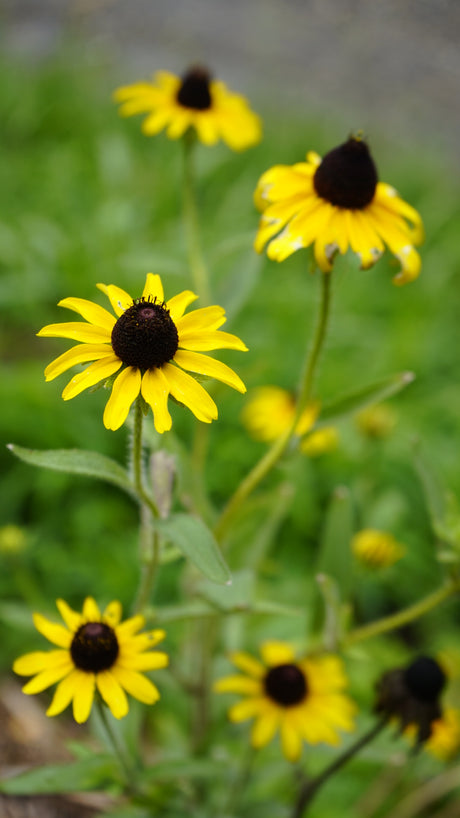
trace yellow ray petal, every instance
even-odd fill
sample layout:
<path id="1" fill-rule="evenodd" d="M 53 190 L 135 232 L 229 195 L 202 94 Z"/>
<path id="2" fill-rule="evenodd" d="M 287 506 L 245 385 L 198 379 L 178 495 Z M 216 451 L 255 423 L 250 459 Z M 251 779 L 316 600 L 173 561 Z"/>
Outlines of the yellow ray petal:
<path id="1" fill-rule="evenodd" d="M 203 330 L 199 331 L 189 331 L 181 333 L 180 342 L 180 347 L 186 349 L 194 351 L 209 351 L 217 349 L 235 349 L 243 351 L 248 351 L 246 345 L 235 335 L 221 331 L 212 331 Z"/>
<path id="2" fill-rule="evenodd" d="M 51 703 L 46 713 L 47 716 L 54 716 L 59 714 L 70 704 L 80 683 L 83 672 L 79 670 L 75 669 L 64 679 L 58 685 Z"/>
<path id="3" fill-rule="evenodd" d="M 198 309 L 181 317 L 177 322 L 177 328 L 179 333 L 179 337 L 186 332 L 195 332 L 199 330 L 216 330 L 226 322 L 225 309 L 216 305 Z"/>
<path id="4" fill-rule="evenodd" d="M 151 113 L 142 123 L 141 129 L 144 134 L 148 136 L 153 136 L 160 132 L 169 122 L 171 120 L 172 112 L 170 106 L 160 109 Z"/>
<path id="5" fill-rule="evenodd" d="M 97 287 L 106 294 L 109 299 L 113 309 L 118 317 L 122 315 L 126 310 L 133 305 L 133 299 L 126 291 L 115 285 L 106 285 L 98 282 Z"/>
<path id="6" fill-rule="evenodd" d="M 215 691 L 221 693 L 234 693 L 252 696 L 258 696 L 262 694 L 261 685 L 259 680 L 245 676 L 239 675 L 234 675 L 225 677 L 216 681 L 213 686 Z"/>
<path id="7" fill-rule="evenodd" d="M 186 308 L 199 297 L 196 294 L 189 290 L 185 290 L 168 300 L 166 306 L 170 313 L 172 320 L 176 324 L 183 315 Z"/>
<path id="8" fill-rule="evenodd" d="M 262 644 L 260 651 L 263 661 L 267 667 L 272 667 L 284 664 L 295 663 L 295 654 L 293 648 L 286 643 L 272 640 L 274 641 L 268 641 Z"/>
<path id="9" fill-rule="evenodd" d="M 103 613 L 102 617 L 104 621 L 113 628 L 117 626 L 121 620 L 122 614 L 122 607 L 120 601 L 113 601 L 108 604 Z"/>
<path id="10" fill-rule="evenodd" d="M 90 713 L 93 701 L 95 688 L 95 675 L 92 673 L 79 673 L 79 683 L 76 687 L 73 697 L 73 714 L 76 722 L 80 724 L 85 722 L 88 718 Z"/>
<path id="11" fill-rule="evenodd" d="M 169 658 L 167 654 L 161 651 L 156 651 L 154 652 L 149 652 L 127 656 L 126 653 L 120 654 L 120 666 L 127 667 L 137 671 L 146 671 L 155 670 L 167 667 L 169 663 Z"/>
<path id="12" fill-rule="evenodd" d="M 265 716 L 270 707 L 264 699 L 260 697 L 255 698 L 246 698 L 232 706 L 228 712 L 228 717 L 231 722 L 238 723 L 247 720 L 256 716 Z"/>
<path id="13" fill-rule="evenodd" d="M 121 686 L 133 697 L 146 704 L 153 704 L 161 697 L 156 686 L 146 677 L 132 669 L 124 668 L 118 665 L 113 669 L 112 674 Z"/>
<path id="14" fill-rule="evenodd" d="M 116 430 L 125 422 L 132 404 L 139 394 L 141 386 L 141 374 L 139 369 L 134 367 L 127 367 L 117 377 L 113 385 L 111 395 L 106 405 L 103 416 L 103 421 L 104 425 L 107 429 Z"/>
<path id="15" fill-rule="evenodd" d="M 91 324 L 101 327 L 111 333 L 116 320 L 115 317 L 102 307 L 97 304 L 85 299 L 80 298 L 68 297 L 58 302 L 58 305 L 74 311 L 78 313 Z"/>
<path id="16" fill-rule="evenodd" d="M 46 367 L 44 372 L 46 381 L 51 381 L 68 369 L 75 365 L 101 359 L 112 354 L 112 349 L 110 344 L 86 344 L 80 343 L 65 352 L 53 361 Z"/>
<path id="17" fill-rule="evenodd" d="M 289 761 L 294 762 L 299 759 L 302 751 L 302 746 L 301 735 L 294 725 L 291 719 L 283 718 L 280 725 L 282 750 L 284 755 Z"/>
<path id="18" fill-rule="evenodd" d="M 56 667 L 45 669 L 39 673 L 25 685 L 22 689 L 25 694 L 36 694 L 41 692 L 58 681 L 64 678 L 74 667 L 69 654 L 67 662 Z"/>
<path id="19" fill-rule="evenodd" d="M 101 613 L 99 607 L 95 601 L 93 597 L 88 597 L 84 599 L 83 608 L 83 617 L 86 622 L 101 622 Z"/>
<path id="20" fill-rule="evenodd" d="M 246 393 L 246 388 L 244 384 L 237 374 L 229 367 L 221 362 L 200 353 L 183 350 L 178 350 L 174 357 L 174 361 L 183 368 L 221 381 L 232 387 L 242 393 Z"/>
<path id="21" fill-rule="evenodd" d="M 160 276 L 158 274 L 148 273 L 146 279 L 146 281 L 142 295 L 142 298 L 163 303 L 164 299 L 164 291 Z"/>
<path id="22" fill-rule="evenodd" d="M 273 738 L 279 725 L 280 717 L 278 711 L 274 708 L 270 707 L 261 715 L 257 719 L 254 724 L 251 731 L 251 745 L 256 748 L 261 748 L 267 745 Z"/>
<path id="23" fill-rule="evenodd" d="M 37 630 L 51 642 L 61 648 L 69 648 L 73 634 L 61 624 L 51 622 L 46 618 L 40 614 L 34 612 L 33 617 L 34 624 Z"/>
<path id="24" fill-rule="evenodd" d="M 38 332 L 36 336 L 45 337 L 56 337 L 72 339 L 83 343 L 96 344 L 110 343 L 111 339 L 111 334 L 107 329 L 80 322 L 66 322 L 47 325 Z"/>
<path id="25" fill-rule="evenodd" d="M 77 631 L 81 624 L 83 624 L 84 620 L 81 614 L 75 611 L 62 599 L 58 599 L 56 602 L 57 607 L 68 629 L 73 633 Z"/>
<path id="26" fill-rule="evenodd" d="M 145 619 L 142 615 L 138 614 L 126 620 L 117 626 L 117 630 L 116 630 L 119 641 L 123 641 L 131 637 L 145 625 Z"/>
<path id="27" fill-rule="evenodd" d="M 180 403 L 190 409 L 197 419 L 203 422 L 209 423 L 218 417 L 218 413 L 216 405 L 211 397 L 197 381 L 177 367 L 167 363 L 162 369 L 167 379 L 172 396 Z"/>
<path id="28" fill-rule="evenodd" d="M 129 707 L 127 697 L 115 675 L 110 670 L 99 672 L 96 676 L 96 681 L 97 687 L 102 697 L 108 706 L 115 718 L 119 719 L 123 717 L 128 713 Z"/>
<path id="29" fill-rule="evenodd" d="M 210 116 L 208 112 L 203 112 L 200 116 L 196 116 L 194 120 L 194 124 L 197 131 L 198 137 L 201 142 L 206 145 L 213 145 L 217 143 L 219 136 L 215 114 L 212 113 Z"/>
<path id="30" fill-rule="evenodd" d="M 168 409 L 169 385 L 163 371 L 159 368 L 147 370 L 142 378 L 141 389 L 142 396 L 152 409 L 154 417 L 154 423 L 156 431 L 161 434 L 171 429 L 172 423 L 172 419 Z"/>
<path id="31" fill-rule="evenodd" d="M 30 653 L 18 658 L 13 665 L 13 671 L 19 675 L 27 676 L 40 673 L 46 669 L 53 669 L 69 663 L 69 650 L 55 650 L 53 651 L 37 651 Z"/>
<path id="32" fill-rule="evenodd" d="M 86 389 L 106 379 L 116 372 L 122 365 L 122 361 L 113 353 L 89 365 L 84 371 L 79 373 L 72 378 L 62 392 L 62 396 L 64 400 L 69 400 L 75 397 Z"/>
<path id="33" fill-rule="evenodd" d="M 260 661 L 249 654 L 242 651 L 230 653 L 230 659 L 237 668 L 242 671 L 257 679 L 261 679 L 266 673 L 266 669 Z"/>
<path id="34" fill-rule="evenodd" d="M 189 126 L 195 125 L 197 117 L 195 111 L 177 105 L 174 110 L 174 115 L 171 119 L 171 121 L 167 130 L 167 136 L 171 139 L 176 139 L 181 137 L 185 132 Z"/>

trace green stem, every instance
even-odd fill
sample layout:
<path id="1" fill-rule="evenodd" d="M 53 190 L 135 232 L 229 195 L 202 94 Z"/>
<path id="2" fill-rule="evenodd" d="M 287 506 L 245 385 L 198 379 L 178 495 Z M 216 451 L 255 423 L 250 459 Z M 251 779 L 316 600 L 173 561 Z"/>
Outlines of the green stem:
<path id="1" fill-rule="evenodd" d="M 99 716 L 114 752 L 114 754 L 117 758 L 124 775 L 128 789 L 134 791 L 133 781 L 134 777 L 134 766 L 128 758 L 124 747 L 113 729 L 113 727 L 107 715 L 107 709 L 101 700 L 97 695 L 95 702 Z"/>
<path id="2" fill-rule="evenodd" d="M 315 778 L 304 782 L 300 790 L 298 797 L 290 818 L 302 818 L 305 814 L 306 809 L 310 804 L 320 788 L 354 756 L 358 752 L 378 735 L 386 725 L 387 721 L 387 717 L 376 722 L 372 729 L 353 744 L 340 756 L 336 759 L 319 775 Z"/>
<path id="3" fill-rule="evenodd" d="M 319 316 L 312 345 L 308 353 L 302 379 L 294 417 L 289 428 L 273 444 L 240 484 L 226 506 L 215 528 L 215 535 L 218 540 L 222 541 L 234 518 L 242 505 L 282 457 L 295 433 L 299 419 L 312 396 L 314 378 L 326 335 L 330 311 L 331 289 L 331 274 L 321 274 L 321 299 Z"/>
<path id="4" fill-rule="evenodd" d="M 454 594 L 460 591 L 460 580 L 453 580 L 417 602 L 394 614 L 383 618 L 354 630 L 345 637 L 341 644 L 341 648 L 343 649 L 372 637 L 395 630 L 420 617 L 429 612 Z"/>
<path id="5" fill-rule="evenodd" d="M 141 399 L 138 398 L 135 405 L 132 450 L 132 470 L 134 487 L 140 501 L 140 550 L 141 576 L 134 609 L 136 613 L 142 612 L 150 601 L 151 595 L 159 560 L 159 538 L 154 526 L 154 520 L 160 516 L 156 505 L 146 492 L 143 483 L 143 464 L 142 437 L 143 415 Z"/>
<path id="6" fill-rule="evenodd" d="M 203 306 L 210 304 L 210 290 L 208 273 L 202 252 L 198 212 L 196 200 L 194 180 L 193 153 L 196 140 L 193 134 L 187 133 L 183 138 L 184 152 L 183 198 L 183 213 L 186 236 L 188 260 L 194 286 Z"/>

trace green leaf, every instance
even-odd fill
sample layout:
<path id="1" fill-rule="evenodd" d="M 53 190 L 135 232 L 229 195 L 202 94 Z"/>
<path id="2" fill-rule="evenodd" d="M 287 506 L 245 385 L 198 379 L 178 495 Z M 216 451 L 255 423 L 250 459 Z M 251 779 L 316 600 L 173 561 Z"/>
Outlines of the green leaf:
<path id="1" fill-rule="evenodd" d="M 110 458 L 95 452 L 76 449 L 38 450 L 28 449 L 9 443 L 6 447 L 17 457 L 24 462 L 41 467 L 73 474 L 85 475 L 114 484 L 133 496 L 135 495 L 126 470 L 118 463 Z"/>
<path id="2" fill-rule="evenodd" d="M 339 584 L 342 598 L 347 598 L 351 589 L 353 564 L 350 544 L 354 529 L 353 520 L 353 507 L 349 490 L 343 486 L 339 486 L 335 490 L 326 513 L 325 522 L 321 539 L 316 572 L 321 573 L 333 578 Z"/>
<path id="3" fill-rule="evenodd" d="M 183 513 L 172 514 L 168 519 L 156 521 L 156 527 L 159 533 L 179 549 L 208 579 L 220 584 L 229 584 L 231 580 L 230 572 L 224 560 L 218 545 L 212 533 L 202 520 Z"/>
<path id="4" fill-rule="evenodd" d="M 151 783 L 161 781 L 175 781 L 182 778 L 207 778 L 222 774 L 226 767 L 226 762 L 212 759 L 169 759 L 150 766 L 145 770 L 140 773 L 140 780 L 144 779 L 146 783 Z"/>
<path id="5" fill-rule="evenodd" d="M 231 585 L 227 585 L 222 588 L 205 580 L 200 587 L 199 591 L 204 597 L 219 609 L 226 611 L 246 610 L 250 609 L 253 595 L 255 579 L 253 571 L 244 569 L 233 573 Z"/>
<path id="6" fill-rule="evenodd" d="M 460 550 L 460 509 L 458 501 L 455 495 L 445 487 L 430 465 L 422 455 L 420 451 L 416 450 L 415 455 L 415 465 L 423 488 L 428 511 L 432 527 L 435 534 L 446 547 L 438 550 L 438 559 L 442 562 L 457 562 Z"/>
<path id="7" fill-rule="evenodd" d="M 320 420 L 317 425 L 318 427 L 360 411 L 366 407 L 382 401 L 396 394 L 414 381 L 415 375 L 411 372 L 403 372 L 386 378 L 343 396 L 332 402 L 324 404 L 321 410 Z"/>
<path id="8" fill-rule="evenodd" d="M 115 759 L 110 756 L 93 755 L 92 757 L 64 764 L 35 767 L 12 778 L 6 779 L 0 782 L 0 792 L 11 795 L 26 795 L 55 794 L 102 789 L 112 785 L 118 781 L 118 765 Z"/>

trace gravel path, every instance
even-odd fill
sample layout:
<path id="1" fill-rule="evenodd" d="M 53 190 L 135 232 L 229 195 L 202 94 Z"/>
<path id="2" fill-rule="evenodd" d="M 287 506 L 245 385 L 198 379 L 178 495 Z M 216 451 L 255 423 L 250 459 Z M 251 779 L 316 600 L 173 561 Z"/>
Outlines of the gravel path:
<path id="1" fill-rule="evenodd" d="M 8 51 L 38 55 L 55 50 L 69 30 L 78 35 L 87 50 L 107 54 L 115 67 L 115 81 L 134 81 L 162 67 L 180 71 L 192 62 L 203 61 L 228 83 L 245 92 L 318 112 L 339 111 L 350 123 L 350 129 L 360 127 L 372 135 L 382 124 L 396 142 L 415 137 L 418 143 L 439 150 L 449 162 L 459 165 L 460 119 L 460 2 L 454 0 L 276 0 L 77 0 L 6 0 L 2 11 Z"/>

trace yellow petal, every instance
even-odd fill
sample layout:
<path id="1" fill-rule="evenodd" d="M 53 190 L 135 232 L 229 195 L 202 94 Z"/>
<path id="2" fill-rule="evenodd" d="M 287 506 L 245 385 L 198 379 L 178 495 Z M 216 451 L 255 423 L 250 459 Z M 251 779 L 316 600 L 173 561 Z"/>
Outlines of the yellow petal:
<path id="1" fill-rule="evenodd" d="M 230 654 L 230 658 L 233 664 L 240 670 L 257 679 L 261 679 L 266 673 L 266 669 L 260 661 L 246 652 L 238 651 Z"/>
<path id="2" fill-rule="evenodd" d="M 155 703 L 160 697 L 157 687 L 146 677 L 141 674 L 136 672 L 132 669 L 124 668 L 118 665 L 111 672 L 121 686 L 132 696 L 142 702 L 149 705 Z"/>
<path id="3" fill-rule="evenodd" d="M 185 369 L 217 379 L 230 386 L 242 393 L 246 393 L 246 388 L 244 384 L 237 374 L 228 366 L 214 359 L 196 352 L 181 350 L 177 350 L 174 359 L 175 363 Z"/>
<path id="4" fill-rule="evenodd" d="M 111 334 L 107 329 L 80 322 L 66 322 L 47 325 L 38 332 L 36 336 L 45 337 L 56 337 L 67 338 L 85 343 L 95 344 L 110 343 L 111 339 Z"/>
<path id="5" fill-rule="evenodd" d="M 266 746 L 273 738 L 279 725 L 279 714 L 275 707 L 270 707 L 261 715 L 257 719 L 254 724 L 251 731 L 251 743 L 253 747 L 258 748 Z"/>
<path id="6" fill-rule="evenodd" d="M 280 725 L 282 750 L 284 755 L 289 761 L 294 762 L 300 758 L 302 750 L 302 746 L 301 735 L 294 725 L 291 719 L 283 718 Z"/>
<path id="7" fill-rule="evenodd" d="M 83 608 L 83 617 L 86 622 L 101 622 L 101 613 L 99 608 L 93 597 L 88 597 L 84 599 Z"/>
<path id="8" fill-rule="evenodd" d="M 75 669 L 64 679 L 58 685 L 51 703 L 46 713 L 47 716 L 55 716 L 62 712 L 71 702 L 80 684 L 83 672 Z"/>
<path id="9" fill-rule="evenodd" d="M 214 306 L 206 307 L 198 309 L 181 317 L 177 322 L 177 327 L 180 339 L 183 332 L 195 332 L 199 330 L 216 330 L 226 322 L 225 309 L 214 304 Z"/>
<path id="10" fill-rule="evenodd" d="M 227 692 L 253 696 L 257 696 L 261 694 L 261 683 L 256 679 L 240 675 L 234 675 L 225 677 L 216 681 L 213 686 L 215 691 L 221 693 L 227 693 Z"/>
<path id="11" fill-rule="evenodd" d="M 127 639 L 142 628 L 145 624 L 145 618 L 139 614 L 126 620 L 117 626 L 116 632 L 119 639 L 119 641 Z"/>
<path id="12" fill-rule="evenodd" d="M 195 125 L 197 117 L 196 112 L 191 109 L 182 108 L 178 105 L 174 110 L 174 114 L 171 119 L 167 132 L 168 139 L 176 139 L 181 137 L 189 127 Z"/>
<path id="13" fill-rule="evenodd" d="M 168 409 L 169 385 L 163 371 L 159 368 L 147 370 L 142 379 L 141 390 L 142 396 L 152 409 L 154 417 L 154 423 L 156 431 L 161 434 L 171 429 L 172 423 L 172 419 Z"/>
<path id="14" fill-rule="evenodd" d="M 127 656 L 124 651 L 120 656 L 120 666 L 127 667 L 137 671 L 146 671 L 155 670 L 167 667 L 169 664 L 169 658 L 166 653 L 159 651 L 149 652 Z"/>
<path id="15" fill-rule="evenodd" d="M 167 301 L 167 308 L 169 311 L 173 322 L 177 324 L 177 323 L 184 313 L 186 308 L 199 297 L 196 294 L 189 290 L 185 290 Z"/>
<path id="16" fill-rule="evenodd" d="M 75 397 L 86 389 L 91 387 L 103 380 L 105 380 L 117 371 L 122 365 L 120 359 L 113 353 L 89 365 L 84 371 L 79 373 L 72 378 L 62 392 L 62 396 L 64 400 L 69 400 Z"/>
<path id="17" fill-rule="evenodd" d="M 68 629 L 73 633 L 75 633 L 83 622 L 83 618 L 81 614 L 75 611 L 62 599 L 58 599 L 56 602 L 58 609 Z"/>
<path id="18" fill-rule="evenodd" d="M 97 304 L 85 299 L 69 297 L 58 302 L 58 305 L 74 311 L 78 313 L 86 320 L 92 324 L 105 329 L 111 333 L 116 320 L 115 317 L 102 307 Z"/>
<path id="19" fill-rule="evenodd" d="M 209 423 L 217 418 L 218 414 L 217 408 L 213 400 L 209 395 L 197 381 L 177 367 L 167 363 L 162 369 L 168 381 L 171 394 L 177 401 L 190 409 L 197 419 L 203 422 Z"/>
<path id="20" fill-rule="evenodd" d="M 262 698 L 258 697 L 259 698 L 250 698 L 244 699 L 232 706 L 228 712 L 228 717 L 231 722 L 238 723 L 244 721 L 259 715 L 265 715 L 268 709 L 266 701 Z"/>
<path id="21" fill-rule="evenodd" d="M 147 273 L 146 282 L 143 290 L 142 297 L 147 300 L 149 299 L 161 303 L 164 301 L 164 291 L 160 276 L 157 274 Z"/>
<path id="22" fill-rule="evenodd" d="M 170 107 L 155 111 L 146 118 L 142 124 L 142 132 L 148 136 L 154 135 L 160 132 L 169 122 L 173 113 Z"/>
<path id="23" fill-rule="evenodd" d="M 197 131 L 198 137 L 201 142 L 206 145 L 213 145 L 217 143 L 219 136 L 215 114 L 207 115 L 207 112 L 203 112 L 200 116 L 196 116 L 194 120 L 194 124 Z"/>
<path id="24" fill-rule="evenodd" d="M 79 673 L 79 683 L 76 687 L 73 697 L 73 714 L 76 722 L 80 724 L 85 722 L 88 718 L 90 713 L 93 701 L 95 688 L 95 675 L 92 673 Z"/>
<path id="25" fill-rule="evenodd" d="M 53 361 L 46 367 L 44 372 L 46 381 L 52 380 L 73 366 L 79 364 L 101 359 L 112 355 L 112 347 L 108 344 L 86 344 L 80 343 L 65 352 Z"/>
<path id="26" fill-rule="evenodd" d="M 108 706 L 115 718 L 119 719 L 123 717 L 128 713 L 129 707 L 127 698 L 119 682 L 115 676 L 110 670 L 99 672 L 96 676 L 96 681 L 97 687 L 102 697 Z"/>
<path id="27" fill-rule="evenodd" d="M 73 634 L 61 624 L 53 623 L 40 614 L 36 613 L 33 616 L 34 624 L 37 630 L 51 642 L 61 648 L 69 648 L 72 640 Z"/>
<path id="28" fill-rule="evenodd" d="M 111 395 L 106 405 L 103 417 L 103 421 L 104 425 L 107 429 L 116 430 L 125 422 L 132 404 L 139 394 L 141 386 L 141 374 L 139 369 L 134 367 L 126 367 L 117 377 L 113 385 Z"/>
<path id="29" fill-rule="evenodd" d="M 114 311 L 119 318 L 127 309 L 133 305 L 133 298 L 125 291 L 115 285 L 106 285 L 98 282 L 97 287 L 107 295 Z"/>
<path id="30" fill-rule="evenodd" d="M 246 345 L 235 335 L 221 331 L 214 331 L 202 330 L 200 331 L 187 331 L 181 333 L 179 343 L 181 348 L 197 351 L 208 351 L 218 349 L 235 349 L 243 351 L 248 351 Z"/>
<path id="31" fill-rule="evenodd" d="M 18 658 L 13 665 L 13 671 L 19 675 L 27 676 L 40 673 L 46 669 L 53 669 L 69 663 L 69 650 L 56 650 L 54 651 L 37 651 L 30 653 Z"/>
<path id="32" fill-rule="evenodd" d="M 122 607 L 120 601 L 113 601 L 108 604 L 103 613 L 102 619 L 113 628 L 117 626 L 121 620 L 122 614 Z"/>
<path id="33" fill-rule="evenodd" d="M 283 642 L 275 641 L 268 641 L 262 644 L 260 651 L 263 660 L 266 666 L 271 667 L 295 662 L 295 654 L 293 648 L 289 645 Z"/>
<path id="34" fill-rule="evenodd" d="M 117 634 L 122 650 L 120 654 L 121 656 L 137 654 L 143 651 L 150 650 L 165 638 L 165 631 L 161 630 L 150 631 L 139 633 L 135 635 L 126 629 L 123 630 L 124 623 L 117 627 Z M 126 620 L 130 622 L 131 629 L 132 629 L 131 620 Z"/>
<path id="35" fill-rule="evenodd" d="M 74 667 L 69 655 L 68 653 L 67 662 L 59 665 L 56 667 L 45 669 L 39 673 L 22 688 L 23 692 L 29 695 L 32 694 L 36 694 L 41 692 L 58 681 L 64 678 Z"/>

